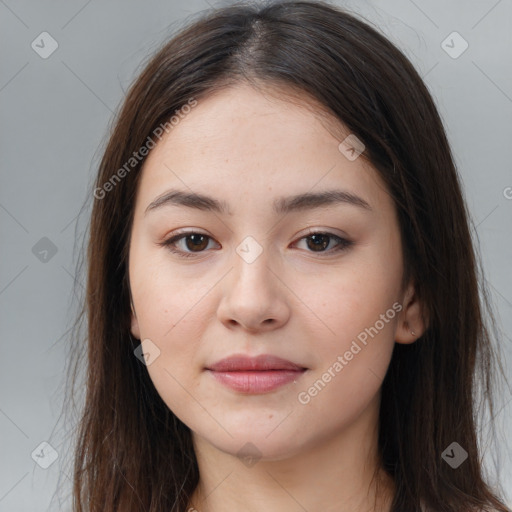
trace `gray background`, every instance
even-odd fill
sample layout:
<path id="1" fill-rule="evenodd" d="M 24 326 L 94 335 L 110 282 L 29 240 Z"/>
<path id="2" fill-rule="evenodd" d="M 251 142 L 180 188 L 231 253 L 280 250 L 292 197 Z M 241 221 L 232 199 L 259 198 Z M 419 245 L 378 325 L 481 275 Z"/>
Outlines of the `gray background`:
<path id="1" fill-rule="evenodd" d="M 76 268 L 75 246 L 81 239 L 88 213 L 77 217 L 93 178 L 112 115 L 144 59 L 192 14 L 210 8 L 206 1 L 126 1 L 114 0 L 30 1 L 0 0 L 0 145 L 1 178 L 0 199 L 0 324 L 3 356 L 0 360 L 0 512 L 63 510 L 70 491 L 69 470 L 63 463 L 70 452 L 65 428 L 56 425 L 61 406 L 67 337 L 73 314 L 72 290 Z M 508 376 L 512 374 L 512 274 L 509 269 L 512 259 L 511 223 L 512 219 L 512 126 L 512 5 L 510 0 L 454 1 L 387 0 L 362 2 L 338 2 L 364 16 L 401 48 L 417 67 L 435 98 L 450 139 L 480 244 L 484 267 L 503 334 L 500 340 Z M 512 406 L 510 390 L 504 389 L 499 397 L 497 420 L 500 435 L 497 453 L 486 452 L 486 467 L 493 476 L 501 464 L 499 479 L 512 506 Z M 49 442 L 59 455 L 56 461 L 44 470 L 30 456 L 42 442 Z M 58 42 L 58 49 L 44 60 L 30 45 L 45 30 Z M 444 50 L 449 43 L 452 53 L 461 49 L 461 40 L 443 42 L 455 30 L 470 46 L 456 59 Z M 42 253 L 53 243 L 57 252 Z M 48 462 L 51 452 L 42 450 Z"/>

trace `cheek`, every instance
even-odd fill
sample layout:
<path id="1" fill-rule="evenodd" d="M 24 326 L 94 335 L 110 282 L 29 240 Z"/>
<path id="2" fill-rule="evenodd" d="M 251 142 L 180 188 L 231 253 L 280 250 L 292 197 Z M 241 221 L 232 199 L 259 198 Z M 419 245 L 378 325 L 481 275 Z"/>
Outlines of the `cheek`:
<path id="1" fill-rule="evenodd" d="M 159 354 L 147 368 L 150 377 L 158 393 L 169 408 L 179 417 L 187 417 L 187 413 L 191 408 L 191 395 L 195 396 L 198 374 L 202 369 L 202 362 L 198 356 L 201 352 L 201 344 L 205 337 L 204 332 L 213 312 L 205 310 L 208 306 L 208 292 L 217 280 L 190 274 L 177 272 L 177 268 L 162 260 L 159 256 L 140 253 L 131 258 L 131 274 L 130 279 L 141 339 L 149 339 L 157 347 Z"/>
<path id="2" fill-rule="evenodd" d="M 172 265 L 166 260 L 165 249 L 156 251 L 136 254 L 131 263 L 131 273 L 132 293 L 142 335 L 149 338 L 153 337 L 163 342 L 172 339 L 181 339 L 185 345 L 187 340 L 177 334 L 181 329 L 193 330 L 189 335 L 193 337 L 193 332 L 196 328 L 195 324 L 190 322 L 189 316 L 194 316 L 195 311 L 212 287 L 214 280 L 192 273 L 189 268 L 181 269 L 176 265 Z"/>
<path id="3" fill-rule="evenodd" d="M 196 402 L 192 398 L 201 395 L 198 391 L 198 375 L 202 370 L 198 356 L 201 351 L 201 341 L 203 337 L 204 327 L 201 323 L 201 310 L 189 296 L 177 295 L 181 300 L 177 301 L 171 298 L 177 296 L 173 293 L 167 293 L 159 300 L 155 300 L 153 308 L 148 307 L 144 309 L 141 334 L 150 339 L 157 345 L 160 351 L 159 355 L 147 369 L 150 377 L 159 395 L 170 410 L 186 424 L 202 411 L 195 409 Z"/>
<path id="4" fill-rule="evenodd" d="M 313 421 L 319 423 L 316 427 L 320 429 L 335 430 L 341 425 L 350 423 L 361 414 L 376 397 L 386 374 L 391 358 L 394 346 L 394 336 L 397 314 L 391 303 L 384 300 L 367 303 L 352 315 L 348 315 L 342 303 L 337 311 L 338 315 L 332 329 L 337 333 L 335 341 L 319 340 L 315 350 L 319 363 L 296 391 L 296 399 L 304 414 Z"/>
<path id="5" fill-rule="evenodd" d="M 310 331 L 314 327 L 324 334 L 325 346 L 328 350 L 335 345 L 339 348 L 344 346 L 366 329 L 378 322 L 379 337 L 384 338 L 393 338 L 395 320 L 398 312 L 392 307 L 399 297 L 399 269 L 387 266 L 377 258 L 359 258 L 353 265 L 349 264 L 319 278 L 308 277 L 296 286 L 303 291 L 300 298 L 313 314 L 304 314 L 302 319 L 308 319 Z M 382 314 L 384 319 L 380 321 Z"/>
<path id="6" fill-rule="evenodd" d="M 319 364 L 315 367 L 310 379 L 300 389 L 306 393 L 303 402 L 310 400 L 312 409 L 327 407 L 329 403 L 342 404 L 345 412 L 365 406 L 378 390 L 386 373 L 395 343 L 394 338 L 398 316 L 402 305 L 397 301 L 399 295 L 400 259 L 387 260 L 369 252 L 363 257 L 331 274 L 325 285 L 316 288 L 317 293 L 307 293 L 307 304 L 316 314 L 307 328 L 311 337 L 315 331 L 327 332 L 328 336 L 318 336 L 315 345 L 315 352 Z"/>

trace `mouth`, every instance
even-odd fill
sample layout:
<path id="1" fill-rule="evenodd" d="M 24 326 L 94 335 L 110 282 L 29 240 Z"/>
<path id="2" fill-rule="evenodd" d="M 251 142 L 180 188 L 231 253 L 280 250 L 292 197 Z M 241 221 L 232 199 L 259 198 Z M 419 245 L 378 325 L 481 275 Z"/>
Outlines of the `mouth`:
<path id="1" fill-rule="evenodd" d="M 223 372 L 208 370 L 217 381 L 228 387 L 238 392 L 249 394 L 260 394 L 270 392 L 293 381 L 297 381 L 307 369 L 301 370 L 281 370 L 247 371 L 233 371 Z"/>
<path id="2" fill-rule="evenodd" d="M 285 359 L 269 355 L 264 355 L 256 357 L 251 357 L 243 355 L 236 355 L 221 360 L 216 363 L 205 368 L 218 382 L 235 391 L 248 394 L 258 394 L 267 393 L 299 379 L 308 369 Z"/>

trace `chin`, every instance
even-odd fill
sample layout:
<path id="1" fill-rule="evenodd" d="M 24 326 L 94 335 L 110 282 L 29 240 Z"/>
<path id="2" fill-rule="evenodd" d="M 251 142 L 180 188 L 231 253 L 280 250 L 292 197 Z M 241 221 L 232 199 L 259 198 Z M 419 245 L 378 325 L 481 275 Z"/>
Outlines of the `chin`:
<path id="1" fill-rule="evenodd" d="M 284 432 L 273 432 L 269 435 L 272 429 L 264 431 L 256 431 L 252 428 L 245 431 L 239 430 L 236 433 L 229 429 L 227 430 L 232 433 L 233 437 L 223 436 L 223 440 L 204 436 L 204 440 L 219 450 L 238 458 L 248 466 L 255 463 L 259 460 L 281 460 L 286 459 L 296 454 L 304 447 L 304 443 L 300 441 L 297 437 L 284 434 Z"/>

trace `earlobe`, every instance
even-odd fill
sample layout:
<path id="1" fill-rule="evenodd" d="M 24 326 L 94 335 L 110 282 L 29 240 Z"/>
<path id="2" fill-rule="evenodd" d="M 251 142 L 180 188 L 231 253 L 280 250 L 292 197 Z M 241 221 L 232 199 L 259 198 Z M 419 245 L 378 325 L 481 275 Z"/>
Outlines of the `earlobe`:
<path id="1" fill-rule="evenodd" d="M 426 327 L 422 314 L 421 304 L 415 291 L 414 285 L 412 282 L 406 291 L 403 303 L 403 308 L 398 318 L 398 321 L 395 333 L 395 342 L 403 344 L 410 344 L 415 342 L 424 334 Z"/>

